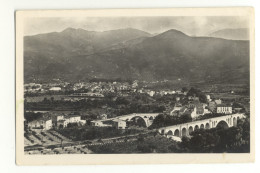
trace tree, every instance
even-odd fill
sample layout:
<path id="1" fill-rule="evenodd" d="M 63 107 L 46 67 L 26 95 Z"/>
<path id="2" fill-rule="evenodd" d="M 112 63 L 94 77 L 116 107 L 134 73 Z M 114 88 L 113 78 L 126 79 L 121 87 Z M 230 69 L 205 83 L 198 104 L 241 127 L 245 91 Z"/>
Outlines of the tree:
<path id="1" fill-rule="evenodd" d="M 193 88 L 192 86 L 191 89 L 188 91 L 187 96 L 194 96 L 199 97 L 199 100 L 204 103 L 208 102 L 207 101 L 206 95 L 198 89 Z"/>
<path id="2" fill-rule="evenodd" d="M 185 114 L 181 116 L 180 119 L 181 119 L 181 123 L 185 123 L 193 121 L 192 120 L 191 114 Z"/>
<path id="3" fill-rule="evenodd" d="M 41 118 L 43 116 L 42 113 L 38 112 L 37 113 L 31 112 L 25 112 L 24 116 L 25 118 L 28 122 Z"/>
<path id="4" fill-rule="evenodd" d="M 156 117 L 155 118 L 152 124 L 149 128 L 151 129 L 156 128 L 163 127 L 165 123 L 165 115 L 161 114 L 160 114 Z"/>
<path id="5" fill-rule="evenodd" d="M 188 91 L 187 87 L 183 87 L 182 90 L 182 92 L 187 92 Z"/>
<path id="6" fill-rule="evenodd" d="M 188 136 L 183 136 L 182 138 L 181 147 L 184 151 L 188 151 L 190 147 L 190 138 L 186 137 Z"/>
<path id="7" fill-rule="evenodd" d="M 43 101 L 44 103 L 48 102 L 48 101 L 47 97 L 44 97 Z"/>
<path id="8" fill-rule="evenodd" d="M 251 118 L 247 117 L 243 120 L 238 120 L 237 125 L 237 126 L 241 131 L 243 141 L 244 140 L 250 142 L 250 119 Z"/>
<path id="9" fill-rule="evenodd" d="M 67 125 L 67 129 L 68 128 L 78 127 L 78 123 L 68 123 Z"/>
<path id="10" fill-rule="evenodd" d="M 137 145 L 137 150 L 138 150 L 142 153 L 152 153 L 156 148 L 156 146 L 152 144 L 142 143 Z"/>
<path id="11" fill-rule="evenodd" d="M 138 142 L 144 142 L 144 136 L 141 134 L 139 134 L 138 138 Z"/>

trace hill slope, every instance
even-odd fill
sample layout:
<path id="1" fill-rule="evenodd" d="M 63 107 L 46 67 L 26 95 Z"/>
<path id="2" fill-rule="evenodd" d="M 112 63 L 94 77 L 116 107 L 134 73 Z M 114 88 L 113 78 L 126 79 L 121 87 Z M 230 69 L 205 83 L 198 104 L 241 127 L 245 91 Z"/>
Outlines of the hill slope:
<path id="1" fill-rule="evenodd" d="M 63 56 L 68 57 L 66 56 L 86 55 L 95 53 L 101 50 L 116 44 L 141 37 L 146 37 L 151 35 L 146 32 L 135 29 L 129 28 L 125 29 L 113 30 L 101 32 L 89 31 L 81 29 L 68 28 L 61 32 L 56 32 L 31 36 L 24 36 L 24 43 L 25 53 L 30 55 L 30 53 L 34 54 L 35 53 L 45 55 L 52 56 L 56 58 Z"/>
<path id="2" fill-rule="evenodd" d="M 58 78 L 63 78 L 67 80 L 82 80 L 94 78 L 121 78 L 145 80 L 175 80 L 179 78 L 191 82 L 222 82 L 227 83 L 248 82 L 249 78 L 249 41 L 238 41 L 207 37 L 190 37 L 179 31 L 175 30 L 170 30 L 161 34 L 152 37 L 146 34 L 140 34 L 138 37 L 125 41 L 129 38 L 119 39 L 107 39 L 105 44 L 100 42 L 95 39 L 88 39 L 84 37 L 85 45 L 81 47 L 83 40 L 79 38 L 72 41 L 67 39 L 71 37 L 71 33 L 66 37 L 61 40 L 58 44 L 47 39 L 48 43 L 45 43 L 50 51 L 45 51 L 38 45 L 32 48 L 25 47 L 25 75 L 25 79 L 29 81 L 35 78 L 43 79 Z M 85 47 L 90 45 L 95 49 L 92 51 L 87 51 Z M 41 42 L 43 41 L 38 38 L 32 38 Z M 73 50 L 77 49 L 76 54 Z M 114 33 L 111 35 L 116 37 Z"/>

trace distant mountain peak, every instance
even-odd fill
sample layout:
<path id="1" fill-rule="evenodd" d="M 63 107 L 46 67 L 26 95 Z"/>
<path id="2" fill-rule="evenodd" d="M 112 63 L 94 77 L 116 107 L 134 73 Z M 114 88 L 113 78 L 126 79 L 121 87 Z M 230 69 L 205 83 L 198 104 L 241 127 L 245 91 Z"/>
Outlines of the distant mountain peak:
<path id="1" fill-rule="evenodd" d="M 139 31 L 149 33 L 147 32 L 139 29 L 128 27 L 123 29 L 124 30 L 135 31 Z"/>
<path id="2" fill-rule="evenodd" d="M 225 28 L 227 29 L 222 29 L 211 33 L 210 35 L 209 33 L 209 36 L 214 37 L 222 38 L 226 39 L 237 40 L 249 40 L 249 29 L 247 28 Z"/>
<path id="3" fill-rule="evenodd" d="M 124 28 L 111 30 L 103 31 L 103 33 L 112 32 L 125 32 L 128 33 L 126 32 L 131 33 L 140 33 L 141 35 L 141 33 L 147 36 L 151 36 L 151 34 L 145 31 L 134 28 L 128 27 L 129 28 Z"/>
<path id="4" fill-rule="evenodd" d="M 155 36 L 156 37 L 165 38 L 169 38 L 174 37 L 172 38 L 181 37 L 185 37 L 189 36 L 184 33 L 178 30 L 174 29 L 171 29 Z"/>
<path id="5" fill-rule="evenodd" d="M 184 35 L 188 36 L 186 34 L 178 30 L 175 29 L 171 29 L 163 33 L 174 33 Z"/>
<path id="6" fill-rule="evenodd" d="M 77 29 L 70 27 L 67 28 L 60 32 L 71 32 L 77 30 Z"/>

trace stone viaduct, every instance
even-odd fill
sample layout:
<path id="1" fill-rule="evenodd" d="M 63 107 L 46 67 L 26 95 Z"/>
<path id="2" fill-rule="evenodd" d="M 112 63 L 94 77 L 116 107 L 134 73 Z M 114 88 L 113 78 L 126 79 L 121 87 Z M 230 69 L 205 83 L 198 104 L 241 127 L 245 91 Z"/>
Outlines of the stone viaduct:
<path id="1" fill-rule="evenodd" d="M 181 137 L 184 136 L 189 136 L 191 132 L 197 129 L 207 129 L 214 128 L 221 125 L 227 128 L 238 125 L 237 124 L 237 120 L 243 118 L 244 118 L 244 114 L 234 114 L 230 115 L 223 116 L 207 119 L 196 121 L 191 122 L 177 125 L 159 128 L 158 131 L 161 134 L 165 135 Z"/>
<path id="2" fill-rule="evenodd" d="M 112 120 L 117 119 L 122 120 L 127 122 L 128 121 L 134 121 L 139 118 L 142 118 L 140 119 L 144 120 L 146 127 L 150 127 L 148 126 L 152 125 L 154 118 L 160 114 L 158 113 L 135 113 L 131 114 L 120 116 L 113 118 L 109 119 Z"/>

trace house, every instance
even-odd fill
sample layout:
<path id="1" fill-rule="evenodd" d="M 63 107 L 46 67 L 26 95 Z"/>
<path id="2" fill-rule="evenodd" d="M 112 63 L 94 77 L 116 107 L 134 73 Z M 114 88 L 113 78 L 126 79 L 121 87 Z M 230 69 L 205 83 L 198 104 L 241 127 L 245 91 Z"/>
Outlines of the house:
<path id="1" fill-rule="evenodd" d="M 52 128 L 52 119 L 43 117 L 41 118 L 39 118 L 39 119 L 28 122 L 28 127 L 32 129 L 39 129 L 48 130 Z"/>
<path id="2" fill-rule="evenodd" d="M 179 115 L 183 115 L 187 110 L 187 107 L 182 107 L 179 111 Z"/>
<path id="3" fill-rule="evenodd" d="M 59 128 L 63 128 L 67 127 L 68 123 L 68 120 L 64 119 L 61 119 L 57 121 L 57 127 Z"/>
<path id="4" fill-rule="evenodd" d="M 204 114 L 210 114 L 211 112 L 209 109 L 205 108 L 204 109 Z"/>
<path id="5" fill-rule="evenodd" d="M 222 100 L 220 99 L 216 99 L 215 102 L 217 105 L 222 104 Z"/>
<path id="6" fill-rule="evenodd" d="M 195 107 L 192 111 L 191 109 L 191 113 L 189 114 L 191 114 L 191 118 L 194 119 L 198 117 L 200 115 L 198 114 L 197 113 L 197 108 Z"/>
<path id="7" fill-rule="evenodd" d="M 185 109 L 185 112 L 181 115 L 190 115 L 192 119 L 194 119 L 198 117 L 196 106 L 195 108 L 187 109 Z"/>
<path id="8" fill-rule="evenodd" d="M 170 115 L 174 116 L 178 116 L 181 109 L 182 109 L 182 105 L 177 103 L 178 104 L 175 104 L 174 108 L 170 111 Z"/>
<path id="9" fill-rule="evenodd" d="M 65 118 L 66 119 L 67 119 L 69 123 L 76 123 L 80 122 L 81 118 L 81 116 L 79 115 L 70 115 Z"/>
<path id="10" fill-rule="evenodd" d="M 196 99 L 194 100 L 189 102 L 188 104 L 188 108 L 191 109 L 195 109 L 196 107 L 196 112 L 197 116 L 206 114 L 204 112 L 204 110 L 207 105 L 208 104 L 200 103 L 200 101 Z"/>
<path id="11" fill-rule="evenodd" d="M 91 126 L 99 127 L 103 127 L 104 125 L 102 121 L 91 121 Z"/>
<path id="12" fill-rule="evenodd" d="M 57 126 L 57 122 L 64 119 L 64 115 L 53 115 L 52 118 L 52 122 L 54 126 Z"/>
<path id="13" fill-rule="evenodd" d="M 232 114 L 232 106 L 227 105 L 223 104 L 219 104 L 218 106 L 217 104 L 217 113 Z"/>
<path id="14" fill-rule="evenodd" d="M 98 118 L 102 120 L 103 120 L 107 119 L 107 115 L 106 114 L 102 114 L 101 116 L 100 114 Z"/>
<path id="15" fill-rule="evenodd" d="M 151 91 L 147 93 L 152 97 L 154 96 L 155 92 L 156 91 Z"/>
<path id="16" fill-rule="evenodd" d="M 137 88 L 138 86 L 138 81 L 134 81 L 132 85 L 132 88 Z"/>
<path id="17" fill-rule="evenodd" d="M 180 104 L 176 103 L 173 109 L 176 110 L 180 110 L 182 108 L 182 104 Z"/>
<path id="18" fill-rule="evenodd" d="M 115 127 L 117 129 L 125 129 L 126 127 L 126 121 L 120 120 L 121 119 L 117 119 L 113 120 L 113 127 Z"/>
<path id="19" fill-rule="evenodd" d="M 179 110 L 172 110 L 170 113 L 171 116 L 179 116 Z"/>
<path id="20" fill-rule="evenodd" d="M 57 127 L 59 128 L 63 128 L 68 127 L 66 126 L 70 123 L 75 123 L 83 125 L 86 124 L 86 120 L 82 120 L 80 115 L 69 115 L 65 116 L 62 115 L 58 116 L 57 117 Z"/>
<path id="21" fill-rule="evenodd" d="M 182 94 L 182 92 L 183 91 L 179 90 L 174 91 L 178 94 Z"/>
<path id="22" fill-rule="evenodd" d="M 207 101 L 210 102 L 211 100 L 210 95 L 206 95 Z"/>
<path id="23" fill-rule="evenodd" d="M 53 87 L 48 90 L 52 91 L 61 91 L 61 87 Z"/>
<path id="24" fill-rule="evenodd" d="M 143 93 L 144 92 L 143 89 L 139 89 L 138 91 L 139 93 Z"/>
<path id="25" fill-rule="evenodd" d="M 59 120 L 63 120 L 64 119 L 64 115 L 60 115 L 56 116 L 56 119 L 55 119 L 58 123 Z"/>

